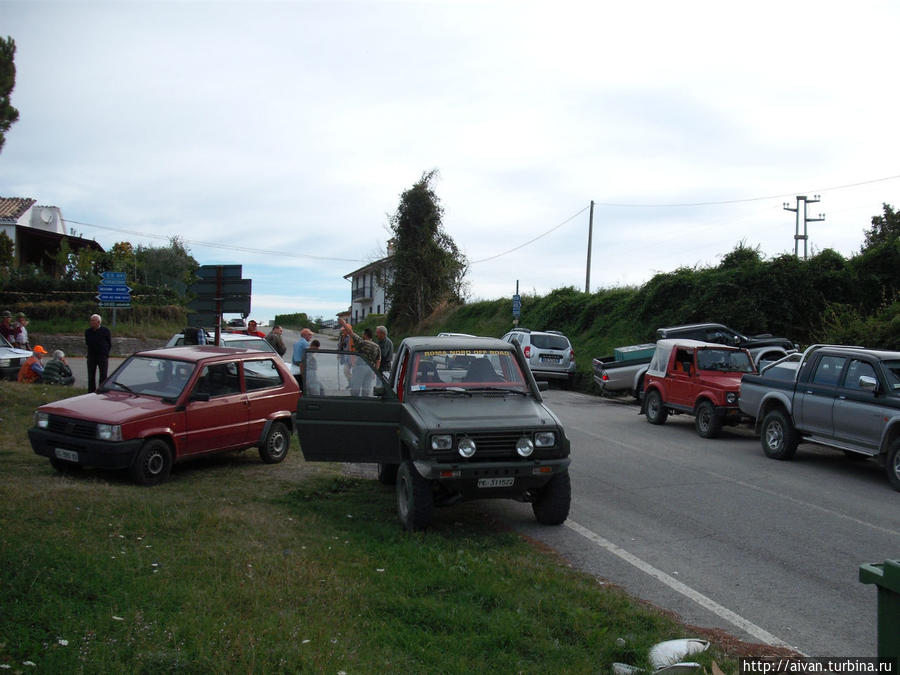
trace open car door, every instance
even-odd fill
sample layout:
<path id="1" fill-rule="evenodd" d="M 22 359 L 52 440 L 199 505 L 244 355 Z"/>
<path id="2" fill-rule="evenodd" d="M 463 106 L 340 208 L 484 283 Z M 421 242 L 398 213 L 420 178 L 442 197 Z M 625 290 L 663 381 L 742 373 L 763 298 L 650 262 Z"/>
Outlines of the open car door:
<path id="1" fill-rule="evenodd" d="M 308 350 L 304 356 L 303 387 L 295 418 L 295 423 L 302 452 L 306 461 L 322 461 L 380 463 L 401 463 L 399 429 L 403 405 L 384 380 L 363 357 L 356 353 L 319 350 Z"/>

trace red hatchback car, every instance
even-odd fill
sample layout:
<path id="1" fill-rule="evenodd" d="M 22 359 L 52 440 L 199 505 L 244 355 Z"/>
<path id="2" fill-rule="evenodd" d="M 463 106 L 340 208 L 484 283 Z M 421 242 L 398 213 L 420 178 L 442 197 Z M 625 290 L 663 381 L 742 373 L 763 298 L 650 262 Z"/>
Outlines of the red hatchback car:
<path id="1" fill-rule="evenodd" d="M 264 463 L 280 463 L 288 453 L 299 394 L 298 385 L 278 355 L 251 350 L 211 346 L 196 346 L 151 350 L 133 354 L 95 392 L 40 406 L 34 413 L 34 426 L 27 431 L 34 452 L 47 458 L 58 471 L 68 471 L 81 466 L 129 470 L 133 479 L 141 485 L 154 485 L 166 479 L 174 463 L 206 454 L 257 447 Z"/>

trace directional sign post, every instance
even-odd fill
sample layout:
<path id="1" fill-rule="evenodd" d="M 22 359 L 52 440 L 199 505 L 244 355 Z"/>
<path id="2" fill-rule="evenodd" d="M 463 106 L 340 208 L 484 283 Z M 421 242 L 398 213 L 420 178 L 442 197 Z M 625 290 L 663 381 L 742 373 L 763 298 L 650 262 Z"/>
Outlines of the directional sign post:
<path id="1" fill-rule="evenodd" d="M 126 273 L 122 272 L 106 271 L 101 274 L 101 281 L 98 287 L 98 293 L 97 297 L 100 307 L 113 308 L 113 313 L 112 326 L 115 327 L 116 323 L 116 312 L 117 308 L 131 308 L 131 288 L 126 285 Z"/>
<path id="2" fill-rule="evenodd" d="M 203 265 L 196 271 L 197 280 L 189 286 L 188 293 L 196 296 L 188 305 L 189 319 L 203 325 L 208 317 L 215 316 L 216 333 L 214 342 L 219 343 L 222 314 L 228 312 L 242 313 L 245 317 L 250 311 L 252 280 L 241 278 L 242 265 Z"/>

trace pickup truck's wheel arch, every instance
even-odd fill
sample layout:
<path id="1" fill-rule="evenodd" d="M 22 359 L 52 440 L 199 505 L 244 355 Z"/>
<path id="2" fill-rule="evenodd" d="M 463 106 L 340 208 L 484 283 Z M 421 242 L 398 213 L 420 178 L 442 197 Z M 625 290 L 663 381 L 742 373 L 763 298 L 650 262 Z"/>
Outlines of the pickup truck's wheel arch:
<path id="1" fill-rule="evenodd" d="M 708 400 L 704 399 L 698 403 L 695 412 L 695 428 L 699 436 L 703 438 L 715 438 L 720 434 L 722 427 L 722 419 L 716 414 L 714 405 Z"/>
<path id="2" fill-rule="evenodd" d="M 152 486 L 163 482 L 169 475 L 173 463 L 172 454 L 172 449 L 168 442 L 160 438 L 149 438 L 143 444 L 135 456 L 129 469 L 132 479 L 137 483 L 144 486 Z"/>
<path id="3" fill-rule="evenodd" d="M 263 462 L 270 464 L 279 463 L 284 460 L 288 453 L 291 442 L 291 434 L 287 426 L 282 421 L 273 421 L 263 442 L 259 447 L 259 453 Z"/>
<path id="4" fill-rule="evenodd" d="M 765 415 L 760 430 L 761 445 L 766 456 L 774 459 L 785 460 L 793 458 L 799 441 L 799 437 L 788 414 L 782 408 L 774 408 Z"/>
<path id="5" fill-rule="evenodd" d="M 571 483 L 568 471 L 555 475 L 540 491 L 531 505 L 537 522 L 546 525 L 560 525 L 567 519 L 570 508 L 571 498 Z"/>
<path id="6" fill-rule="evenodd" d="M 646 392 L 644 403 L 645 414 L 649 423 L 659 425 L 664 424 L 668 416 L 668 411 L 663 404 L 662 398 L 658 390 L 654 388 Z"/>
<path id="7" fill-rule="evenodd" d="M 398 467 L 396 483 L 397 511 L 401 523 L 406 530 L 413 531 L 425 530 L 430 523 L 434 504 L 434 500 L 431 483 L 420 475 L 411 461 L 405 461 Z"/>
<path id="8" fill-rule="evenodd" d="M 900 439 L 895 439 L 889 448 L 886 459 L 885 466 L 889 482 L 894 489 L 900 491 Z"/>

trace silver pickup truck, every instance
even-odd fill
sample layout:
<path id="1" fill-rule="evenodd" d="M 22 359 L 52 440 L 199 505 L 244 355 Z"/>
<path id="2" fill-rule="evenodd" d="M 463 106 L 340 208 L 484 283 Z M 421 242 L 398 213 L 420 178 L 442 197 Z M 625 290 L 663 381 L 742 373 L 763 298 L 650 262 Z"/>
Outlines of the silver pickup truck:
<path id="1" fill-rule="evenodd" d="M 801 354 L 790 355 L 762 369 L 760 374 L 744 374 L 741 384 L 739 406 L 742 412 L 755 418 L 755 427 L 761 438 L 762 449 L 768 457 L 785 460 L 793 457 L 800 441 L 809 441 L 839 449 L 853 457 L 871 457 L 884 466 L 891 485 L 900 492 L 900 352 L 831 345 L 813 345 Z"/>

